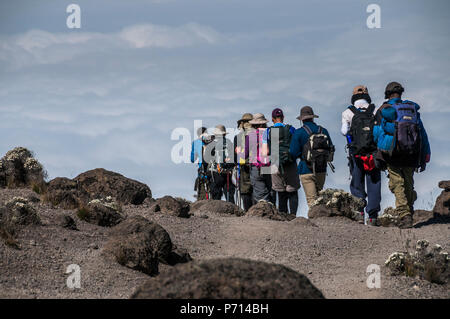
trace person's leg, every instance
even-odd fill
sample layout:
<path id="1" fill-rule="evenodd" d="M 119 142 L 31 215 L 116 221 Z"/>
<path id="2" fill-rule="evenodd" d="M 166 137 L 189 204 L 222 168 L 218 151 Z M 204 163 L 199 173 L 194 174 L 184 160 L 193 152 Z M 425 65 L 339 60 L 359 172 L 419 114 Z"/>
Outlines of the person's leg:
<path id="1" fill-rule="evenodd" d="M 270 202 L 275 205 L 276 205 L 276 193 L 272 188 L 272 175 L 270 174 L 262 174 L 262 178 L 264 182 L 265 187 L 267 191 L 267 195 L 264 199 Z"/>
<path id="2" fill-rule="evenodd" d="M 302 184 L 304 190 L 307 203 L 309 207 L 311 207 L 316 198 L 317 191 L 316 190 L 316 184 L 314 176 L 314 174 L 302 174 L 304 175 L 300 175 L 301 184 Z"/>
<path id="3" fill-rule="evenodd" d="M 272 185 L 268 185 L 267 182 L 267 175 L 270 179 L 270 174 L 260 174 L 260 170 L 256 167 L 252 167 L 251 170 L 251 175 L 253 191 L 254 198 L 256 202 L 263 200 L 270 201 L 271 198 L 270 193 L 270 188 L 267 187 Z"/>
<path id="4" fill-rule="evenodd" d="M 205 181 L 203 179 L 199 178 L 198 180 L 197 191 L 198 189 L 197 196 L 197 200 L 205 200 L 206 198 L 206 194 Z"/>
<path id="5" fill-rule="evenodd" d="M 410 167 L 407 167 L 402 169 L 405 183 L 405 192 L 408 203 L 409 210 L 412 215 L 414 212 L 414 202 L 415 202 L 417 198 L 417 194 L 415 190 L 414 189 L 414 168 Z"/>
<path id="6" fill-rule="evenodd" d="M 365 200 L 367 196 L 367 194 L 365 190 L 365 172 L 363 166 L 360 159 L 355 159 L 357 158 L 352 157 L 353 165 L 353 169 L 351 174 L 351 178 L 350 189 L 352 195 L 358 198 L 364 199 Z"/>
<path id="7" fill-rule="evenodd" d="M 401 216 L 399 217 L 409 214 L 410 208 L 408 204 L 408 200 L 406 195 L 405 184 L 405 179 L 401 168 L 389 165 L 388 164 L 389 182 L 389 187 L 390 191 L 394 194 L 396 200 L 395 205 L 396 203 L 396 212 Z"/>
<path id="8" fill-rule="evenodd" d="M 234 185 L 231 181 L 231 175 L 229 175 L 230 180 L 229 183 L 228 191 L 229 195 L 228 196 L 228 202 L 235 204 L 235 195 L 236 189 Z"/>
<path id="9" fill-rule="evenodd" d="M 294 215 L 295 216 L 296 216 L 298 207 L 298 191 L 293 191 L 295 192 L 288 192 L 289 200 L 289 207 L 290 211 L 289 213 Z"/>
<path id="10" fill-rule="evenodd" d="M 222 175 L 216 172 L 213 172 L 211 183 L 211 195 L 212 199 L 217 200 L 221 200 L 223 193 L 223 180 Z"/>
<path id="11" fill-rule="evenodd" d="M 368 203 L 366 209 L 367 213 L 371 219 L 378 218 L 378 213 L 381 209 L 380 205 L 381 199 L 381 174 L 380 170 L 375 168 L 371 172 L 367 172 L 366 179 L 368 198 Z"/>
<path id="12" fill-rule="evenodd" d="M 278 202 L 279 206 L 278 208 L 279 212 L 286 213 L 288 213 L 288 193 L 286 192 L 277 192 L 278 196 Z"/>
<path id="13" fill-rule="evenodd" d="M 252 205 L 252 195 L 250 194 L 241 194 L 241 196 L 243 204 L 244 211 L 248 211 Z"/>
<path id="14" fill-rule="evenodd" d="M 316 191 L 316 196 L 317 198 L 317 194 L 323 189 L 325 182 L 326 176 L 326 172 L 322 173 L 316 173 L 315 177 Z"/>

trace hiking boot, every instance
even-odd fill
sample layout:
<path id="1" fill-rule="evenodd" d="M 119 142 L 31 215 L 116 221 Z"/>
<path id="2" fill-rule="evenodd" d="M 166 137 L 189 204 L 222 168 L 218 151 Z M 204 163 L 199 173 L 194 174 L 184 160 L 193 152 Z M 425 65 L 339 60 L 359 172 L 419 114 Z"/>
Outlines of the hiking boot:
<path id="1" fill-rule="evenodd" d="M 354 217 L 355 221 L 356 221 L 362 224 L 363 222 L 364 224 L 364 212 L 356 212 L 354 215 Z"/>
<path id="2" fill-rule="evenodd" d="M 410 214 L 408 214 L 401 217 L 400 218 L 398 222 L 398 227 L 401 229 L 405 229 L 414 227 L 413 226 L 413 222 L 412 215 Z"/>
<path id="3" fill-rule="evenodd" d="M 372 226 L 379 226 L 378 223 L 378 222 L 377 218 L 369 218 L 367 221 L 367 225 Z"/>

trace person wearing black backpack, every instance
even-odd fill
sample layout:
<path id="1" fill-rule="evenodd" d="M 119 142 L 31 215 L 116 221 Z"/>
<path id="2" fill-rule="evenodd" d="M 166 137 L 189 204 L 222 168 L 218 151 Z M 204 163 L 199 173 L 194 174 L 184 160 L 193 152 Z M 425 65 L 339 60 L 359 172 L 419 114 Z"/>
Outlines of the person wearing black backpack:
<path id="1" fill-rule="evenodd" d="M 353 196 L 363 199 L 366 203 L 365 210 L 369 217 L 367 221 L 367 225 L 377 226 L 377 222 L 378 214 L 381 209 L 380 205 L 381 199 L 381 171 L 376 167 L 374 154 L 376 153 L 377 147 L 373 137 L 373 130 L 375 123 L 375 105 L 371 103 L 371 99 L 368 93 L 368 88 L 360 84 L 354 88 L 351 100 L 351 104 L 342 114 L 342 124 L 341 133 L 347 137 L 349 156 L 349 163 L 351 175 L 350 191 Z M 359 220 L 365 220 L 363 210 L 358 217 Z"/>
<path id="2" fill-rule="evenodd" d="M 272 121 L 274 125 L 267 129 L 265 136 L 263 138 L 263 143 L 267 143 L 271 158 L 272 168 L 276 171 L 271 174 L 272 178 L 272 190 L 278 194 L 278 211 L 285 213 L 289 213 L 295 217 L 298 209 L 298 190 L 300 187 L 300 182 L 297 173 L 297 166 L 295 161 L 290 154 L 290 144 L 292 136 L 295 132 L 295 128 L 288 124 L 284 124 L 284 116 L 283 111 L 279 108 L 275 108 L 272 112 Z M 288 202 L 289 204 L 289 212 L 288 209 Z"/>
<path id="3" fill-rule="evenodd" d="M 295 160 L 300 157 L 300 162 L 297 169 L 305 194 L 308 206 L 311 207 L 317 197 L 318 192 L 322 190 L 325 182 L 327 165 L 333 161 L 334 148 L 328 131 L 314 122 L 314 118 L 319 118 L 314 114 L 313 109 L 309 106 L 303 106 L 300 111 L 300 115 L 296 118 L 303 122 L 303 126 L 295 131 L 291 139 L 290 150 L 291 157 Z"/>
<path id="4" fill-rule="evenodd" d="M 417 194 L 414 189 L 414 173 L 419 170 L 423 172 L 430 160 L 431 152 L 429 141 L 419 113 L 420 106 L 414 102 L 406 100 L 402 100 L 403 86 L 397 82 L 391 82 L 386 86 L 385 93 L 386 102 L 381 106 L 377 112 L 377 125 L 374 131 L 374 138 L 383 159 L 387 164 L 389 183 L 389 188 L 395 196 L 396 202 L 395 214 L 398 215 L 398 228 L 411 228 L 413 225 L 412 215 L 414 212 L 414 203 L 417 198 Z M 386 140 L 391 140 L 391 143 L 385 143 Z"/>

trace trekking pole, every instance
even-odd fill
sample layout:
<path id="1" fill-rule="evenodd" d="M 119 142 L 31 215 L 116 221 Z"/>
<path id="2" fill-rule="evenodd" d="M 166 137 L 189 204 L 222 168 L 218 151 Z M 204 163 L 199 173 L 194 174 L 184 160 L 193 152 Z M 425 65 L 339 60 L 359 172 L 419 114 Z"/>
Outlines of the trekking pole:
<path id="1" fill-rule="evenodd" d="M 328 162 L 328 164 L 333 173 L 335 173 L 335 169 L 334 165 L 330 162 Z"/>
<path id="2" fill-rule="evenodd" d="M 226 173 L 227 183 L 226 200 L 229 201 L 229 171 L 227 169 Z"/>
<path id="3" fill-rule="evenodd" d="M 240 180 L 240 164 L 238 164 L 237 176 L 238 194 L 238 206 L 240 210 L 241 208 L 241 197 Z"/>

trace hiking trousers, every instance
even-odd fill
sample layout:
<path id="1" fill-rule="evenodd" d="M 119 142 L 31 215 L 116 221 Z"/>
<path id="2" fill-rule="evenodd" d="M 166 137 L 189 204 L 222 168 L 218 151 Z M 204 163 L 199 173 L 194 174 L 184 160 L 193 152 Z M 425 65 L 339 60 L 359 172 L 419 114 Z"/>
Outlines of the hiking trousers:
<path id="1" fill-rule="evenodd" d="M 288 213 L 293 214 L 295 217 L 297 212 L 298 206 L 298 191 L 293 191 L 295 192 L 277 192 L 278 196 L 278 203 L 279 207 L 278 208 L 279 212 Z M 288 202 L 289 204 L 289 213 L 288 210 Z"/>
<path id="2" fill-rule="evenodd" d="M 223 172 L 221 173 L 213 172 L 213 177 L 211 181 L 211 195 L 212 199 L 216 200 L 220 200 L 224 194 L 226 201 L 230 202 L 234 204 L 235 202 L 234 196 L 235 194 L 235 187 L 232 182 L 230 173 Z M 228 177 L 228 182 L 227 180 Z"/>
<path id="3" fill-rule="evenodd" d="M 378 218 L 378 213 L 381 209 L 380 205 L 381 199 L 381 173 L 379 169 L 375 168 L 370 171 L 365 171 L 364 168 L 363 162 L 359 159 L 352 156 L 353 165 L 353 169 L 351 174 L 352 178 L 351 180 L 350 187 L 351 194 L 366 201 L 366 205 L 365 210 L 369 217 L 370 218 Z"/>
<path id="4" fill-rule="evenodd" d="M 300 175 L 300 178 L 302 186 L 304 190 L 308 206 L 311 207 L 314 202 L 316 199 L 318 194 L 323 188 L 325 181 L 326 176 L 326 172 L 322 172 L 324 173 L 308 174 L 304 174 Z"/>
<path id="5" fill-rule="evenodd" d="M 273 199 L 271 195 L 272 184 L 271 183 L 271 174 L 261 174 L 261 169 L 255 166 L 251 166 L 250 171 L 250 178 L 252 186 L 253 192 L 253 199 L 257 202 L 261 200 L 265 200 L 273 203 Z"/>
<path id="6" fill-rule="evenodd" d="M 413 213 L 413 209 L 414 203 L 417 198 L 417 194 L 414 189 L 414 182 L 413 178 L 415 169 L 412 167 L 399 167 L 388 164 L 389 190 L 395 195 L 396 203 L 396 212 L 402 217 Z"/>

